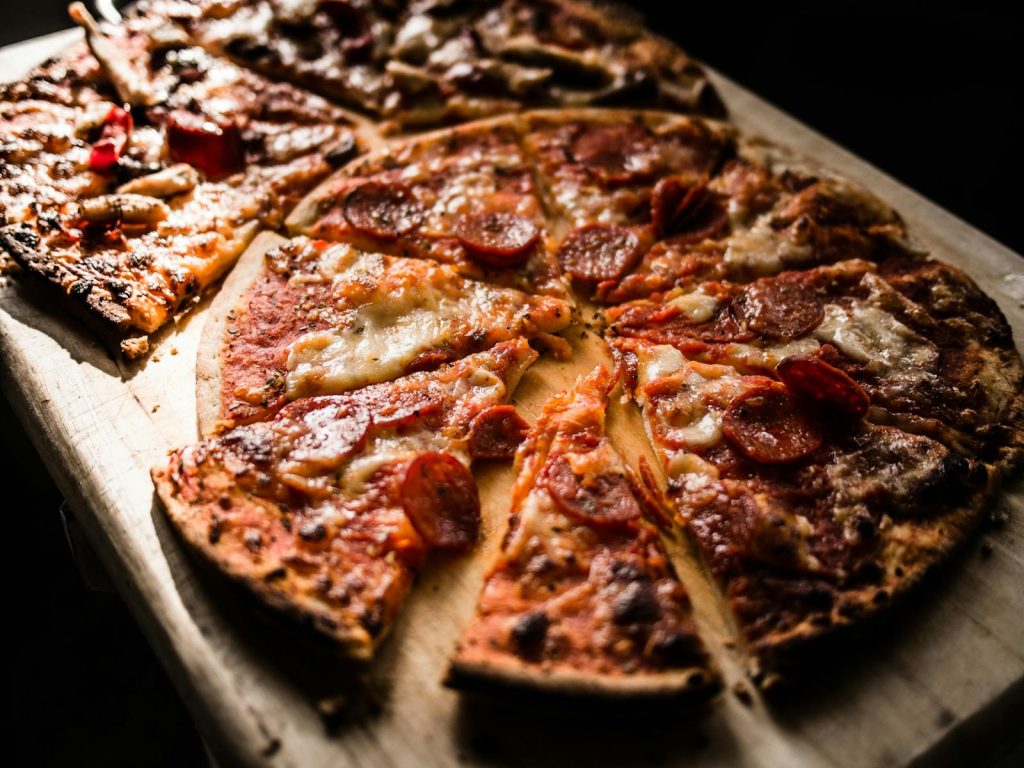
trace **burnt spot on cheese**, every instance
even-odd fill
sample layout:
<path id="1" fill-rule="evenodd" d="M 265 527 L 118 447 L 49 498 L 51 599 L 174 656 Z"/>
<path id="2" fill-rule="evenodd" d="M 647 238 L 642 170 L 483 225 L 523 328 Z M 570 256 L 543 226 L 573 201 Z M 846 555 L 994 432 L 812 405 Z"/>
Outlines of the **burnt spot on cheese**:
<path id="1" fill-rule="evenodd" d="M 364 611 L 360 617 L 360 623 L 369 634 L 373 637 L 379 636 L 384 627 L 384 623 L 382 615 L 382 607 L 378 604 L 371 609 Z"/>
<path id="2" fill-rule="evenodd" d="M 255 553 L 261 550 L 263 546 L 263 536 L 259 531 L 251 529 L 244 533 L 243 538 L 244 544 L 251 552 Z"/>
<path id="3" fill-rule="evenodd" d="M 962 498 L 977 483 L 976 470 L 963 455 L 926 436 L 907 433 L 890 427 L 875 427 L 854 438 L 855 450 L 838 458 L 829 471 L 837 496 L 837 507 L 841 516 L 843 508 L 871 509 L 902 517 L 918 517 L 933 514 Z M 871 518 L 859 513 L 853 520 L 853 528 L 860 534 L 873 535 Z"/>
<path id="4" fill-rule="evenodd" d="M 303 540 L 313 542 L 320 541 L 324 539 L 326 535 L 326 528 L 320 521 L 310 521 L 303 524 L 299 530 L 299 535 Z"/>
<path id="5" fill-rule="evenodd" d="M 264 581 L 271 582 L 282 580 L 287 576 L 287 570 L 283 567 L 277 567 L 268 572 L 264 577 Z"/>
<path id="6" fill-rule="evenodd" d="M 208 533 L 208 540 L 210 544 L 217 544 L 221 537 L 223 530 L 223 521 L 217 517 L 213 517 L 212 521 L 211 521 Z"/>
<path id="7" fill-rule="evenodd" d="M 531 611 L 517 618 L 511 629 L 510 636 L 516 652 L 523 657 L 535 657 L 542 651 L 547 633 L 550 626 L 550 618 L 542 611 Z"/>
<path id="8" fill-rule="evenodd" d="M 649 623 L 656 621 L 661 616 L 661 610 L 652 586 L 648 580 L 630 582 L 615 598 L 612 605 L 613 617 L 613 622 L 618 625 Z"/>

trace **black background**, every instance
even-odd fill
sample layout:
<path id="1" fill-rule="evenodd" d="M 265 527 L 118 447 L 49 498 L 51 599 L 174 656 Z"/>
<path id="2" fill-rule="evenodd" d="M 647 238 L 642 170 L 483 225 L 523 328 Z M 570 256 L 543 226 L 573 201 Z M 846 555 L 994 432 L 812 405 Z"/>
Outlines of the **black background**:
<path id="1" fill-rule="evenodd" d="M 633 3 L 646 13 L 652 28 L 682 44 L 691 53 L 1016 250 L 1024 251 L 1021 184 L 1024 180 L 1021 41 L 1024 28 L 1007 2 L 1001 10 L 959 3 L 824 3 L 684 5 L 677 0 Z M 82 583 L 65 541 L 58 513 L 60 496 L 6 403 L 0 400 L 0 483 L 6 502 L 0 503 L 5 525 L 2 583 L 7 584 L 5 619 L 8 653 L 6 725 L 13 728 L 5 749 L 15 765 L 189 766 L 203 764 L 202 748 L 180 702 L 122 603 L 114 595 L 90 592 Z M 68 27 L 62 0 L 21 0 L 16 6 L 5 0 L 0 28 L 0 45 Z M 1024 758 L 1018 749 L 1007 766 Z"/>

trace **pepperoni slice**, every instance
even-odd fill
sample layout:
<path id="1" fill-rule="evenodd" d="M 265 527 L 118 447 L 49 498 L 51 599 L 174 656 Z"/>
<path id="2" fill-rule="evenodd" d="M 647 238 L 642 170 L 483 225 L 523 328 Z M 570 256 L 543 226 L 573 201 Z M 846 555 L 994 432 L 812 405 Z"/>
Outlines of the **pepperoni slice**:
<path id="1" fill-rule="evenodd" d="M 396 239 L 417 227 L 423 218 L 423 209 L 408 186 L 400 183 L 389 183 L 377 181 L 368 181 L 351 191 L 345 198 L 343 210 L 346 219 L 352 227 L 359 231 L 381 239 Z"/>
<path id="2" fill-rule="evenodd" d="M 638 518 L 642 514 L 639 505 L 626 478 L 619 474 L 610 473 L 601 475 L 580 477 L 572 469 L 565 457 L 558 457 L 551 462 L 546 471 L 543 482 L 559 509 L 571 518 L 589 525 L 618 525 Z"/>
<path id="3" fill-rule="evenodd" d="M 444 411 L 443 396 L 432 388 L 414 389 L 397 389 L 389 383 L 383 385 L 372 385 L 345 395 L 349 399 L 358 407 L 366 409 L 371 415 L 373 424 L 378 427 L 391 427 L 400 428 L 431 421 Z"/>
<path id="4" fill-rule="evenodd" d="M 498 211 L 462 217 L 456 226 L 455 233 L 460 242 L 474 259 L 490 266 L 507 267 L 519 265 L 527 259 L 529 251 L 539 238 L 539 230 L 535 223 L 528 218 L 507 212 Z"/>
<path id="5" fill-rule="evenodd" d="M 794 400 L 784 385 L 774 382 L 747 391 L 732 401 L 724 413 L 722 423 L 723 433 L 741 452 L 750 458 L 763 463 L 789 463 L 805 458 L 822 445 L 822 435 L 815 425 L 799 411 Z"/>
<path id="6" fill-rule="evenodd" d="M 765 338 L 779 340 L 789 340 L 803 336 L 814 330 L 824 319 L 824 305 L 816 294 L 794 282 L 775 279 L 758 281 L 748 286 L 732 300 L 730 308 L 739 325 Z"/>
<path id="7" fill-rule="evenodd" d="M 651 192 L 651 215 L 656 232 L 663 237 L 671 237 L 675 244 L 697 243 L 720 236 L 728 230 L 728 215 L 718 198 L 709 191 L 705 183 L 686 176 L 672 176 L 661 179 Z"/>
<path id="8" fill-rule="evenodd" d="M 650 177 L 655 169 L 655 155 L 650 135 L 642 126 L 631 124 L 621 125 L 595 125 L 586 127 L 573 141 L 570 150 L 573 158 L 587 167 L 604 182 L 610 184 L 619 184 Z"/>
<path id="9" fill-rule="evenodd" d="M 640 240 L 632 230 L 612 225 L 590 224 L 572 231 L 562 242 L 557 255 L 564 271 L 578 281 L 592 283 L 618 279 L 632 268 L 641 255 Z"/>
<path id="10" fill-rule="evenodd" d="M 672 232 L 676 223 L 689 213 L 693 212 L 703 202 L 707 195 L 707 185 L 690 177 L 678 176 L 666 177 L 658 181 L 651 193 L 651 212 L 653 225 L 660 236 L 666 236 Z"/>
<path id="11" fill-rule="evenodd" d="M 870 404 L 870 398 L 857 382 L 846 373 L 825 361 L 820 356 L 791 356 L 781 361 L 775 369 L 779 377 L 790 391 L 829 412 L 836 411 L 845 416 L 855 419 L 861 419 L 866 413 Z"/>
<path id="12" fill-rule="evenodd" d="M 467 550 L 477 541 L 480 525 L 480 504 L 477 486 L 469 469 L 455 457 L 446 453 L 426 453 L 418 456 L 409 463 L 401 484 L 400 495 L 403 508 L 418 533 L 433 547 L 463 551 Z"/>
<path id="13" fill-rule="evenodd" d="M 346 404 L 332 404 L 321 407 L 312 407 L 300 415 L 284 412 L 289 417 L 299 419 L 303 432 L 290 440 L 290 447 L 284 459 L 289 465 L 286 470 L 290 473 L 310 477 L 335 469 L 363 445 L 371 423 L 371 417 L 366 409 Z M 316 403 L 320 398 L 310 398 Z"/>
<path id="14" fill-rule="evenodd" d="M 168 153 L 172 162 L 182 162 L 190 164 L 211 178 L 219 178 L 241 169 L 245 160 L 241 131 L 237 123 L 229 119 L 216 120 L 184 110 L 174 110 L 166 121 Z"/>
<path id="15" fill-rule="evenodd" d="M 530 425 L 521 417 L 512 405 L 501 405 L 490 408 L 478 415 L 472 423 L 468 437 L 468 449 L 472 459 L 508 459 L 513 457 L 517 447 L 524 439 Z"/>

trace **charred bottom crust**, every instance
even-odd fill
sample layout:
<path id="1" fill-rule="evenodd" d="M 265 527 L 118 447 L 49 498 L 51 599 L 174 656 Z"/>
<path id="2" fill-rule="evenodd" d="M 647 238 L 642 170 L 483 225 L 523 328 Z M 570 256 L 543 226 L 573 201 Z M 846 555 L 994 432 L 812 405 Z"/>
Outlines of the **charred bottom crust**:
<path id="1" fill-rule="evenodd" d="M 457 657 L 451 662 L 443 682 L 446 687 L 465 692 L 508 695 L 524 699 L 591 700 L 605 703 L 674 700 L 696 703 L 712 697 L 721 687 L 720 679 L 708 668 L 697 667 L 659 672 L 606 676 L 567 670 L 547 670 L 511 661 L 468 660 Z"/>

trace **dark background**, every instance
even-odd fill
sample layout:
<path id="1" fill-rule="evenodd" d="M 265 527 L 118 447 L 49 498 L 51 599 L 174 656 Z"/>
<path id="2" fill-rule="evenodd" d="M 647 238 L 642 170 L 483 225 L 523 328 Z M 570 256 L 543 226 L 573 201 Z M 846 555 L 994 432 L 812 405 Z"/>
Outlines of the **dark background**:
<path id="1" fill-rule="evenodd" d="M 749 8 L 722 3 L 679 9 L 679 0 L 632 3 L 646 12 L 652 28 L 682 44 L 689 52 L 1014 249 L 1024 252 L 1024 227 L 1020 227 L 1024 174 L 1021 41 L 1024 30 L 1009 2 L 1000 11 L 961 3 L 793 3 Z M 116 595 L 91 591 L 84 585 L 66 543 L 58 510 L 61 498 L 7 404 L 0 397 L 0 487 L 4 488 L 6 522 L 2 580 L 6 585 L 6 635 L 15 648 L 7 653 L 7 726 L 14 728 L 7 744 L 12 765 L 186 766 L 203 765 L 203 752 L 194 729 L 168 681 L 125 608 Z M 0 46 L 67 26 L 63 0 L 20 0 L 16 7 L 4 0 Z M 1024 755 L 1019 748 L 1004 765 L 1024 765 Z"/>

